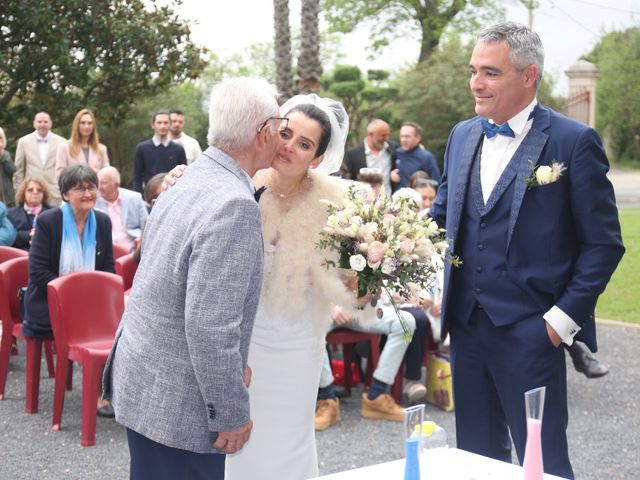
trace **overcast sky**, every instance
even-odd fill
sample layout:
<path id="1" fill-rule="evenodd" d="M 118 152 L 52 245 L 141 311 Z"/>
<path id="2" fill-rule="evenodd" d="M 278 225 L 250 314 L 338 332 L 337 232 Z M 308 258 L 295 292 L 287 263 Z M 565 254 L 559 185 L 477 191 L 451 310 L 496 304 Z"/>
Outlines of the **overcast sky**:
<path id="1" fill-rule="evenodd" d="M 566 92 L 566 77 L 562 73 L 582 55 L 588 52 L 597 43 L 602 32 L 623 29 L 632 25 L 640 26 L 640 0 L 539 0 L 539 6 L 534 15 L 534 28 L 540 35 L 546 50 L 546 69 L 556 74 L 560 92 Z M 183 0 L 182 17 L 197 21 L 193 28 L 194 39 L 220 55 L 230 54 L 256 43 L 270 41 L 273 37 L 273 9 L 271 0 L 234 0 L 222 2 L 212 2 L 200 0 Z M 343 42 L 346 63 L 354 63 L 364 68 L 387 68 L 413 62 L 418 57 L 419 46 L 416 41 L 396 43 L 386 50 L 376 62 L 368 61 L 365 50 L 369 31 L 360 28 L 345 36 Z M 507 2 L 507 19 L 524 23 L 528 22 L 528 10 L 517 0 Z M 291 24 L 294 28 L 299 26 L 299 10 L 300 0 L 290 0 Z"/>

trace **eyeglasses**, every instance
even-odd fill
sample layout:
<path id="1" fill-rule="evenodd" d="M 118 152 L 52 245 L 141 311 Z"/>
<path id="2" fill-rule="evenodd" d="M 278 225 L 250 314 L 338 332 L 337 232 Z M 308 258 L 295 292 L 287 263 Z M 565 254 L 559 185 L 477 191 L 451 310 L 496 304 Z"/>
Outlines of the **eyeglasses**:
<path id="1" fill-rule="evenodd" d="M 79 194 L 83 194 L 88 191 L 90 193 L 94 193 L 97 191 L 97 187 L 94 185 L 90 185 L 88 186 L 78 186 L 71 188 L 71 192 L 72 191 Z"/>
<path id="2" fill-rule="evenodd" d="M 29 193 L 43 193 L 43 189 L 35 188 L 30 188 L 26 190 Z"/>
<path id="3" fill-rule="evenodd" d="M 257 132 L 258 134 L 266 127 L 269 122 L 279 120 L 280 122 L 278 129 L 279 133 L 283 131 L 287 128 L 289 119 L 285 117 L 270 117 L 264 121 L 258 128 Z"/>

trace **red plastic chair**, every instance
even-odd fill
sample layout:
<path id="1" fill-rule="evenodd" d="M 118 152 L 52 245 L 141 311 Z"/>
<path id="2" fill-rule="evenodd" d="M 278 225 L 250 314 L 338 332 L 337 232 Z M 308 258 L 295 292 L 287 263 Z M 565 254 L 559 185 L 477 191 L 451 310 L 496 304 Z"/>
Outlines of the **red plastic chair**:
<path id="1" fill-rule="evenodd" d="M 123 281 L 123 287 L 126 291 L 132 287 L 133 281 L 138 264 L 133 260 L 133 254 L 130 253 L 115 259 L 115 270 L 118 275 L 122 277 Z"/>
<path id="2" fill-rule="evenodd" d="M 364 341 L 370 342 L 371 355 L 367 362 L 365 385 L 370 388 L 371 379 L 379 358 L 380 353 L 379 346 L 379 334 L 362 332 L 340 327 L 333 330 L 327 334 L 326 339 L 327 344 L 332 345 L 342 345 L 343 350 L 344 372 L 344 386 L 346 391 L 349 396 L 351 395 L 352 381 L 352 375 L 351 368 L 353 356 L 353 347 L 356 343 Z"/>
<path id="3" fill-rule="evenodd" d="M 113 243 L 113 255 L 114 259 L 120 258 L 121 257 L 130 253 L 130 249 L 126 246 L 122 244 L 117 243 Z"/>
<path id="4" fill-rule="evenodd" d="M 49 377 L 53 378 L 54 374 L 52 346 L 52 340 L 46 340 L 23 337 L 21 330 L 21 320 L 19 310 L 18 289 L 27 285 L 28 281 L 28 257 L 23 256 L 0 263 L 0 316 L 2 323 L 2 337 L 0 351 L 0 399 L 3 399 L 11 352 L 12 339 L 15 337 L 24 339 L 26 344 L 26 404 L 25 409 L 26 413 L 37 413 L 38 409 L 39 390 L 42 344 L 44 343 Z"/>
<path id="5" fill-rule="evenodd" d="M 28 256 L 28 252 L 24 250 L 12 247 L 6 246 L 0 246 L 0 263 L 4 262 L 13 258 L 26 257 Z"/>
<path id="6" fill-rule="evenodd" d="M 28 256 L 28 252 L 24 250 L 12 247 L 6 246 L 0 246 L 0 263 L 4 262 L 11 259 L 26 256 Z M 11 352 L 17 355 L 17 350 L 16 341 L 14 337 L 12 340 L 12 348 L 15 348 L 15 352 Z M 1 393 L 0 395 L 0 399 L 2 399 Z"/>
<path id="7" fill-rule="evenodd" d="M 114 340 L 115 333 L 124 310 L 124 299 L 121 276 L 99 271 L 75 272 L 53 280 L 48 284 L 48 301 L 52 327 L 56 341 L 56 353 L 58 357 L 55 380 L 52 429 L 60 430 L 65 390 L 65 381 L 70 364 L 74 361 L 81 363 L 83 368 L 82 397 L 82 423 L 81 446 L 90 446 L 95 444 L 96 410 L 101 374 Z"/>

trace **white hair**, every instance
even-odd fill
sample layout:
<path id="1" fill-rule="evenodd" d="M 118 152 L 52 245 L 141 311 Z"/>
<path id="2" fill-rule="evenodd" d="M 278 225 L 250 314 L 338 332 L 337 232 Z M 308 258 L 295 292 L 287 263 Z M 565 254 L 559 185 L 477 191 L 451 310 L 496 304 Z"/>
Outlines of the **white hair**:
<path id="1" fill-rule="evenodd" d="M 209 111 L 209 127 L 207 140 L 209 145 L 214 145 L 224 150 L 242 150 L 248 147 L 254 139 L 261 124 L 269 118 L 278 116 L 277 92 L 275 88 L 263 79 L 241 77 L 222 81 L 215 86 L 211 93 Z M 272 134 L 276 134 L 275 130 L 268 125 Z"/>
<path id="2" fill-rule="evenodd" d="M 111 180 L 119 184 L 121 183 L 121 177 L 119 172 L 116 167 L 110 166 L 106 166 L 101 169 L 98 173 L 98 177 L 100 178 L 101 174 L 103 175 L 107 175 L 111 177 Z"/>
<path id="3" fill-rule="evenodd" d="M 0 138 L 2 138 L 4 145 L 5 150 L 7 147 L 7 143 L 6 136 L 4 131 L 0 126 Z"/>

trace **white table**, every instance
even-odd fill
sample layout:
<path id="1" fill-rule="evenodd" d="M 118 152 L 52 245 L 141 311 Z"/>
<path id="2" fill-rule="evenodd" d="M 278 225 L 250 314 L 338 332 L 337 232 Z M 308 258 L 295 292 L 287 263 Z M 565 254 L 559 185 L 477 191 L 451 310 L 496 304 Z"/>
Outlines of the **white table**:
<path id="1" fill-rule="evenodd" d="M 421 478 L 428 480 L 442 479 L 451 480 L 521 480 L 523 476 L 522 467 L 492 459 L 454 448 L 427 449 L 421 454 L 420 465 Z M 384 463 L 320 477 L 323 480 L 403 480 L 405 460 L 401 459 Z M 562 480 L 561 478 L 553 475 L 545 474 L 544 480 Z"/>

